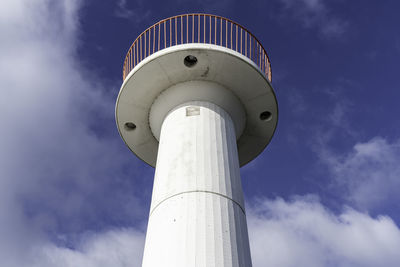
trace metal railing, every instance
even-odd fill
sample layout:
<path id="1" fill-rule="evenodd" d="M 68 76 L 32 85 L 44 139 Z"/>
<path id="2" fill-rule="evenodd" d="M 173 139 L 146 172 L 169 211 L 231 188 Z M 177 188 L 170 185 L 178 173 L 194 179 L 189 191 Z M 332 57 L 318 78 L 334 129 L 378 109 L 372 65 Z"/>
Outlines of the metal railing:
<path id="1" fill-rule="evenodd" d="M 158 51 L 176 45 L 192 43 L 198 43 L 213 44 L 231 49 L 251 59 L 260 69 L 271 83 L 272 79 L 272 73 L 270 60 L 264 48 L 255 36 L 245 28 L 232 20 L 219 16 L 207 14 L 184 14 L 165 19 L 153 25 L 140 34 L 133 43 L 128 51 L 124 61 L 123 72 L 123 81 L 132 69 L 145 58 Z"/>

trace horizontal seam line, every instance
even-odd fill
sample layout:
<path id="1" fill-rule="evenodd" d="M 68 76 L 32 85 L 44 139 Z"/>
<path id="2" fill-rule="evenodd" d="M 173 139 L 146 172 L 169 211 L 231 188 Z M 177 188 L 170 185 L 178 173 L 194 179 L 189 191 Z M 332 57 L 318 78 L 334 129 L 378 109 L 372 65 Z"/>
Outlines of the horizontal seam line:
<path id="1" fill-rule="evenodd" d="M 219 193 L 205 190 L 190 190 L 192 191 L 187 191 L 178 193 L 170 196 L 164 199 L 157 204 L 150 212 L 149 218 L 156 209 L 158 207 L 164 202 L 169 199 L 182 194 L 193 193 L 200 192 L 214 194 L 225 198 L 232 201 L 234 203 L 239 206 L 239 207 L 246 216 L 246 214 L 244 208 L 238 202 L 227 196 Z"/>

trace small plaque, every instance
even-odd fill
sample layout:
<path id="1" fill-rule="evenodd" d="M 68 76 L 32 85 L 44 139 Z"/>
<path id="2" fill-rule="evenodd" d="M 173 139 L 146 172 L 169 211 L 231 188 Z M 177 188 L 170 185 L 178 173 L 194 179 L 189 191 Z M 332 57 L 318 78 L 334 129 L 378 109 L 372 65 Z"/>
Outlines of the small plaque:
<path id="1" fill-rule="evenodd" d="M 195 106 L 190 106 L 192 107 L 187 107 L 186 110 L 186 116 L 195 116 L 200 115 L 200 108 Z"/>

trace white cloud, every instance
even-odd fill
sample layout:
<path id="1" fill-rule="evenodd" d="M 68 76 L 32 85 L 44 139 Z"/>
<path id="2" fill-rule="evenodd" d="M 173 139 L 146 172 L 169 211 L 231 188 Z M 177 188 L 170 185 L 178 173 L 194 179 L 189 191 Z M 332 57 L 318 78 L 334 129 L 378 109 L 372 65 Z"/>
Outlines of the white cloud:
<path id="1" fill-rule="evenodd" d="M 366 142 L 355 144 L 351 151 L 343 155 L 338 155 L 326 148 L 320 151 L 320 158 L 329 168 L 337 186 L 339 186 L 348 200 L 359 208 L 371 210 L 390 205 L 399 208 L 400 198 L 398 191 L 400 187 L 400 141 L 396 141 L 392 143 L 381 137 L 376 137 Z"/>
<path id="2" fill-rule="evenodd" d="M 329 9 L 325 0 L 279 0 L 283 7 L 283 11 L 281 15 L 282 19 L 283 18 L 291 17 L 295 21 L 300 22 L 303 27 L 308 28 L 314 28 L 318 29 L 321 35 L 327 38 L 335 38 L 340 37 L 347 31 L 348 23 L 344 19 L 340 18 L 332 13 L 330 9 Z"/>
<path id="3" fill-rule="evenodd" d="M 128 173 L 127 169 L 135 167 L 135 160 L 120 152 L 121 142 L 117 134 L 103 136 L 97 133 L 96 127 L 109 123 L 111 127 L 115 127 L 113 116 L 115 99 L 103 93 L 117 88 L 104 89 L 101 84 L 87 78 L 95 75 L 82 67 L 76 54 L 80 2 L 75 0 L 15 0 L 3 2 L 0 11 L 0 31 L 3 37 L 0 43 L 0 86 L 2 94 L 0 98 L 0 258 L 0 265 L 8 267 L 33 266 L 29 263 L 38 256 L 31 249 L 51 245 L 53 241 L 61 247 L 72 242 L 70 235 L 107 227 L 107 221 L 115 221 L 124 225 L 143 211 L 139 201 L 132 191 L 135 177 L 127 178 Z M 116 206 L 119 212 L 115 213 Z"/>
<path id="4" fill-rule="evenodd" d="M 400 230 L 390 218 L 385 216 L 373 218 L 368 215 L 351 209 L 347 209 L 339 215 L 334 214 L 319 203 L 314 197 L 302 197 L 289 202 L 281 199 L 260 201 L 248 210 L 248 221 L 253 263 L 254 267 L 269 266 L 278 266 L 282 267 L 301 266 L 315 267 L 328 266 L 353 267 L 400 266 L 400 255 L 398 251 L 400 244 Z"/>
<path id="5" fill-rule="evenodd" d="M 396 266 L 400 265 L 400 256 L 397 251 L 400 246 L 400 230 L 388 216 L 381 216 L 373 218 L 367 214 L 348 208 L 339 214 L 335 214 L 321 205 L 315 196 L 296 197 L 293 201 L 287 201 L 280 199 L 259 201 L 250 207 L 247 212 L 253 267 L 273 266 L 288 267 L 297 266 L 322 267 L 339 266 L 343 267 Z M 63 267 L 92 266 L 100 267 L 112 266 L 116 267 L 131 266 L 140 266 L 141 262 L 144 243 L 144 235 L 132 229 L 121 229 L 98 234 L 86 236 L 77 248 L 72 250 L 64 247 L 58 247 L 53 244 L 46 244 L 35 250 L 36 258 L 31 266 L 49 267 L 54 266 Z"/>
<path id="6" fill-rule="evenodd" d="M 315 196 L 296 197 L 293 201 L 287 201 L 280 199 L 259 201 L 249 208 L 247 214 L 253 263 L 254 267 L 272 266 L 289 267 L 293 266 L 326 267 L 330 266 L 353 267 L 398 266 L 400 262 L 400 256 L 397 251 L 400 246 L 400 230 L 388 216 L 380 216 L 374 219 L 368 215 L 348 208 L 340 214 L 335 214 L 321 205 Z M 92 266 L 100 267 L 112 266 L 116 267 L 131 266 L 140 266 L 144 242 L 144 235 L 132 229 L 121 229 L 85 236 L 76 249 L 71 249 L 64 247 L 58 247 L 53 244 L 45 244 L 32 251 L 36 256 L 30 266 L 47 267 L 55 266 L 62 267 Z"/>
<path id="7" fill-rule="evenodd" d="M 53 244 L 47 244 L 35 250 L 36 254 L 36 259 L 28 266 L 41 267 L 51 267 L 55 266 L 60 267 L 107 267 L 111 266 L 116 267 L 122 267 L 126 266 L 133 267 L 137 267 L 141 266 L 142 257 L 144 242 L 144 234 L 131 229 L 118 229 L 120 230 L 109 231 L 104 233 L 92 235 L 84 239 L 77 249 L 71 249 L 63 247 L 58 247 Z"/>
<path id="8" fill-rule="evenodd" d="M 390 218 L 386 216 L 372 217 L 349 208 L 340 214 L 335 214 L 321 205 L 315 196 L 296 197 L 293 201 L 285 201 L 281 199 L 259 201 L 249 208 L 247 214 L 253 263 L 253 267 L 274 266 L 287 267 L 302 266 L 317 267 L 326 266 L 356 267 L 395 266 L 400 265 L 400 256 L 397 251 L 400 246 L 400 230 Z M 116 267 L 131 266 L 140 266 L 144 242 L 144 235 L 132 229 L 121 229 L 98 234 L 85 237 L 77 248 L 71 249 L 64 247 L 58 247 L 53 244 L 45 244 L 32 251 L 35 256 L 29 266 L 48 267 L 54 266 L 61 267 L 76 267 L 80 266 L 93 267 L 112 266 Z"/>

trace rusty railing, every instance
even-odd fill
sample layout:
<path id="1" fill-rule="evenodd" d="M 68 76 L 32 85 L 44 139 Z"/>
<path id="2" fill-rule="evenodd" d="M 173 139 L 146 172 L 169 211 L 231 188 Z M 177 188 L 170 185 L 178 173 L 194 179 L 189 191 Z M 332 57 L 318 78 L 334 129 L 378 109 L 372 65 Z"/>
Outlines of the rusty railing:
<path id="1" fill-rule="evenodd" d="M 153 25 L 138 36 L 128 51 L 124 61 L 123 72 L 123 81 L 132 69 L 145 58 L 156 52 L 165 48 L 181 44 L 196 43 L 202 43 L 218 45 L 231 49 L 249 58 L 257 65 L 271 83 L 272 77 L 271 63 L 265 50 L 261 44 L 253 34 L 242 26 L 235 22 L 226 18 L 214 15 L 206 14 L 184 14 L 165 19 Z"/>

